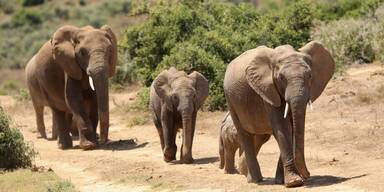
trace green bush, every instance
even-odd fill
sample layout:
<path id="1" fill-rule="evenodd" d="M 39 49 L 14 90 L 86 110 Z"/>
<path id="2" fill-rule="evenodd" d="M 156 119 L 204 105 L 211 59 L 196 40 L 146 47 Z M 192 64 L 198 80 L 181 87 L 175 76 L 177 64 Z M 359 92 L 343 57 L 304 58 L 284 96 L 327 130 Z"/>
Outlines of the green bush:
<path id="1" fill-rule="evenodd" d="M 13 81 L 8 81 L 4 83 L 3 86 L 4 88 L 9 89 L 13 89 L 14 90 L 19 89 L 19 87 L 17 83 Z"/>
<path id="2" fill-rule="evenodd" d="M 361 16 L 373 16 L 376 10 L 383 1 L 384 0 L 367 0 L 363 1 L 359 0 L 338 0 L 334 1 L 316 2 L 316 18 L 320 19 L 320 20 L 328 22 L 340 19 L 341 18 L 357 18 Z"/>
<path id="3" fill-rule="evenodd" d="M 114 16 L 118 14 L 124 14 L 129 13 L 132 9 L 132 5 L 131 1 L 122 1 L 124 2 L 118 1 L 108 1 L 110 2 L 105 2 L 101 5 L 99 9 L 104 10 L 106 10 L 107 14 L 111 16 Z"/>
<path id="4" fill-rule="evenodd" d="M 139 94 L 138 93 L 139 98 L 137 102 L 135 104 L 131 105 L 127 105 L 127 106 L 124 110 L 128 112 L 129 111 L 147 111 L 149 107 L 150 93 L 150 89 L 148 88 L 143 88 Z"/>
<path id="5" fill-rule="evenodd" d="M 129 29 L 120 43 L 120 47 L 137 68 L 132 74 L 138 74 L 138 77 L 144 85 L 149 86 L 155 77 L 163 70 L 171 66 L 189 73 L 199 71 L 210 81 L 210 95 L 206 103 L 209 110 L 224 110 L 226 106 L 222 84 L 227 64 L 236 57 L 246 50 L 262 45 L 274 47 L 284 44 L 290 44 L 297 49 L 309 41 L 313 17 L 312 15 L 313 9 L 309 0 L 301 0 L 281 10 L 262 15 L 250 5 L 244 4 L 237 5 L 214 2 L 202 3 L 198 0 L 191 1 L 180 1 L 176 3 L 164 3 L 150 9 L 150 18 L 140 26 Z"/>
<path id="6" fill-rule="evenodd" d="M 40 15 L 38 14 L 40 13 L 35 10 L 27 8 L 24 8 L 20 9 L 13 14 L 11 20 L 11 24 L 16 27 L 26 25 L 37 25 L 41 23 L 42 21 Z"/>
<path id="7" fill-rule="evenodd" d="M 9 14 L 13 13 L 14 9 L 12 2 L 11 2 L 4 0 L 0 0 L 0 11 L 1 9 L 4 13 Z"/>
<path id="8" fill-rule="evenodd" d="M 79 5 L 83 6 L 87 5 L 86 4 L 85 0 L 79 0 Z"/>
<path id="9" fill-rule="evenodd" d="M 312 34 L 312 38 L 321 41 L 331 52 L 335 60 L 336 66 L 336 74 L 342 74 L 348 66 L 354 63 L 370 63 L 376 60 L 383 61 L 384 59 L 382 55 L 384 48 L 384 20 L 380 19 L 379 20 L 372 18 L 362 18 L 357 20 L 349 19 L 344 19 L 332 22 L 326 25 L 321 26 Z M 383 7 L 379 9 L 384 9 Z"/>
<path id="10" fill-rule="evenodd" d="M 31 99 L 31 97 L 28 90 L 26 89 L 19 89 L 19 93 L 18 94 L 13 96 L 15 100 L 16 99 L 19 102 L 30 101 Z"/>
<path id="11" fill-rule="evenodd" d="M 47 185 L 47 192 L 79 192 L 79 191 L 75 189 L 74 185 L 68 181 L 60 181 L 58 182 L 57 182 Z"/>
<path id="12" fill-rule="evenodd" d="M 2 90 L 0 90 L 0 96 L 5 96 L 9 94 L 5 91 L 3 90 Z"/>
<path id="13" fill-rule="evenodd" d="M 25 143 L 23 136 L 17 127 L 10 127 L 11 120 L 4 112 L 0 106 L 0 168 L 12 169 L 19 168 L 24 168 L 32 166 L 32 161 L 37 154 L 31 146 Z"/>
<path id="14" fill-rule="evenodd" d="M 32 6 L 42 4 L 44 3 L 44 0 L 20 0 L 21 5 L 24 6 Z"/>

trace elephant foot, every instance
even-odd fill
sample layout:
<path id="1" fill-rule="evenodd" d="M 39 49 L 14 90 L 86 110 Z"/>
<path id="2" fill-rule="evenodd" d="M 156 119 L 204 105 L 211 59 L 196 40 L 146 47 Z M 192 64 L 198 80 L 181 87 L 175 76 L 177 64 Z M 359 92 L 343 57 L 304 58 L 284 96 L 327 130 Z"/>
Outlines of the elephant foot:
<path id="1" fill-rule="evenodd" d="M 295 173 L 290 172 L 292 173 L 288 173 L 284 176 L 284 180 L 285 186 L 290 188 L 291 187 L 295 187 L 302 186 L 304 184 L 303 180 L 300 176 L 299 174 Z"/>
<path id="2" fill-rule="evenodd" d="M 73 144 L 71 139 L 69 138 L 61 139 L 59 138 L 58 144 L 59 148 L 64 150 L 65 149 L 69 149 L 73 147 Z"/>
<path id="3" fill-rule="evenodd" d="M 173 157 L 166 157 L 164 154 L 163 160 L 168 163 L 169 162 L 174 161 L 172 160 L 176 160 L 176 158 L 175 157 L 171 158 Z"/>
<path id="4" fill-rule="evenodd" d="M 250 183 L 255 183 L 256 184 L 261 182 L 264 180 L 261 178 L 256 178 L 254 179 L 249 176 L 247 176 L 247 182 Z"/>
<path id="5" fill-rule="evenodd" d="M 224 163 L 222 163 L 220 162 L 219 168 L 222 169 L 224 168 Z"/>
<path id="6" fill-rule="evenodd" d="M 275 180 L 275 184 L 284 184 L 284 177 L 276 177 Z"/>
<path id="7" fill-rule="evenodd" d="M 39 134 L 37 137 L 38 138 L 42 138 L 47 139 L 47 137 L 45 131 L 39 131 L 40 136 Z"/>
<path id="8" fill-rule="evenodd" d="M 310 177 L 310 173 L 306 168 L 302 169 L 301 170 L 298 166 L 298 170 L 301 175 L 304 179 L 308 179 Z"/>
<path id="9" fill-rule="evenodd" d="M 90 141 L 86 141 L 88 140 L 84 141 L 80 141 L 80 148 L 84 150 L 94 149 L 96 146 L 96 144 Z"/>
<path id="10" fill-rule="evenodd" d="M 194 159 L 191 157 L 183 157 L 182 159 L 182 163 L 186 164 L 190 164 L 194 162 Z"/>
<path id="11" fill-rule="evenodd" d="M 239 173 L 236 169 L 232 168 L 230 169 L 224 169 L 224 173 L 227 174 L 234 174 Z"/>
<path id="12" fill-rule="evenodd" d="M 101 138 L 100 140 L 100 144 L 106 144 L 108 141 L 108 139 L 106 138 Z"/>

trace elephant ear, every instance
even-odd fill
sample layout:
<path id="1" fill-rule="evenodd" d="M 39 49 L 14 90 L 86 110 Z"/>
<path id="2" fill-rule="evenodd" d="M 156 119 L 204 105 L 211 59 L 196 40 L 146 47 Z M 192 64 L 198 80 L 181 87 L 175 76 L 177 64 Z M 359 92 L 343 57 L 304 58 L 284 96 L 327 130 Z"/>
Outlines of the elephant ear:
<path id="1" fill-rule="evenodd" d="M 158 75 L 153 82 L 153 85 L 156 93 L 161 99 L 168 109 L 168 110 L 173 111 L 173 105 L 171 99 L 171 88 L 169 84 L 169 72 L 165 70 Z"/>
<path id="2" fill-rule="evenodd" d="M 109 64 L 110 64 L 109 68 L 110 72 L 109 73 L 109 77 L 112 77 L 115 73 L 115 71 L 117 63 L 117 39 L 115 35 L 109 26 L 105 25 L 101 27 L 101 31 L 102 30 L 106 31 L 110 40 L 112 45 L 111 54 L 109 60 Z"/>
<path id="3" fill-rule="evenodd" d="M 329 81 L 332 77 L 334 72 L 334 66 L 335 64 L 333 58 L 330 53 L 320 42 L 316 41 L 311 41 L 303 47 L 299 49 L 300 52 L 308 54 L 312 58 L 311 63 L 312 79 L 310 91 L 311 93 L 311 98 L 312 102 L 316 100 L 319 97 Z"/>
<path id="4" fill-rule="evenodd" d="M 54 58 L 55 63 L 59 64 L 62 69 L 72 78 L 76 80 L 80 80 L 82 77 L 82 71 L 78 64 L 77 63 L 75 58 L 74 41 L 74 36 L 75 34 L 78 30 L 78 28 L 73 26 L 64 26 L 60 28 L 54 33 L 54 34 L 51 40 L 53 58 Z"/>
<path id="5" fill-rule="evenodd" d="M 245 76 L 249 84 L 255 92 L 259 95 L 268 103 L 275 107 L 279 107 L 281 104 L 281 100 L 273 81 L 273 63 L 272 61 L 274 53 L 274 50 L 266 47 L 262 46 L 255 49 L 246 52 L 238 58 L 239 62 L 247 62 L 248 65 L 245 70 Z"/>
<path id="6" fill-rule="evenodd" d="M 209 85 L 208 81 L 203 75 L 198 72 L 194 71 L 188 76 L 195 80 L 196 99 L 196 110 L 200 109 L 200 107 L 201 107 L 208 96 L 209 92 Z"/>

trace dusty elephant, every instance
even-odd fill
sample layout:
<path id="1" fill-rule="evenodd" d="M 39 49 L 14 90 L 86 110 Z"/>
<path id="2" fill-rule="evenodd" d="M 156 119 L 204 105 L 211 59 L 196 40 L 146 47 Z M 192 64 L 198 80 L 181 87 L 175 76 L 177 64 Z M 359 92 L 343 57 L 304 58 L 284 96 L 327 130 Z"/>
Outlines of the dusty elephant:
<path id="1" fill-rule="evenodd" d="M 222 121 L 220 129 L 219 146 L 220 164 L 220 168 L 223 169 L 225 173 L 230 174 L 236 173 L 235 165 L 235 153 L 239 148 L 239 155 L 238 170 L 242 175 L 247 175 L 248 170 L 243 151 L 240 147 L 237 131 L 234 125 L 231 117 L 229 111 Z"/>
<path id="2" fill-rule="evenodd" d="M 222 169 L 224 168 L 224 172 L 227 173 L 231 174 L 236 172 L 235 166 L 234 165 L 235 161 L 234 160 L 236 151 L 239 149 L 240 145 L 238 141 L 238 138 L 237 131 L 234 125 L 231 117 L 229 112 L 228 112 L 222 121 L 220 129 L 219 144 L 220 166 L 221 170 Z"/>
<path id="3" fill-rule="evenodd" d="M 230 113 L 239 136 L 240 143 L 245 152 L 246 161 L 248 166 L 248 182 L 261 182 L 262 176 L 256 156 L 262 145 L 273 134 L 278 143 L 280 150 L 280 156 L 276 172 L 276 183 L 284 183 L 288 187 L 299 186 L 303 184 L 302 178 L 307 179 L 310 175 L 305 164 L 304 151 L 304 135 L 306 106 L 317 99 L 323 91 L 334 72 L 334 62 L 332 57 L 320 42 L 312 41 L 297 51 L 290 45 L 280 46 L 274 49 L 262 46 L 245 52 L 230 63 L 227 68 L 224 80 L 224 90 Z"/>
<path id="4" fill-rule="evenodd" d="M 180 158 L 183 163 L 193 163 L 192 152 L 192 147 L 195 128 L 196 117 L 198 109 L 202 106 L 209 93 L 209 88 L 207 79 L 202 75 L 195 71 L 188 75 L 183 71 L 179 71 L 171 66 L 171 68 L 160 73 L 153 82 L 150 89 L 150 109 L 152 113 L 153 120 L 158 132 L 160 138 L 161 146 L 164 156 L 164 161 L 168 162 L 176 159 L 176 155 L 177 147 L 175 142 L 177 131 L 178 129 L 182 128 L 182 143 L 180 155 Z"/>
<path id="5" fill-rule="evenodd" d="M 72 147 L 72 140 L 68 132 L 71 126 L 68 119 L 66 121 L 66 114 L 72 114 L 76 126 L 79 132 L 80 147 L 83 149 L 90 149 L 96 147 L 96 127 L 100 119 L 100 142 L 103 143 L 107 142 L 109 125 L 108 82 L 108 78 L 114 75 L 117 61 L 117 41 L 115 35 L 108 26 L 103 26 L 99 30 L 89 26 L 81 28 L 70 26 L 63 26 L 56 31 L 50 41 L 46 42 L 36 55 L 28 62 L 26 69 L 27 83 L 31 96 L 36 115 L 37 128 L 44 138 L 45 131 L 43 119 L 43 110 L 44 106 L 48 106 L 52 109 L 54 125 L 57 129 L 59 138 L 58 143 L 60 148 L 64 149 Z"/>

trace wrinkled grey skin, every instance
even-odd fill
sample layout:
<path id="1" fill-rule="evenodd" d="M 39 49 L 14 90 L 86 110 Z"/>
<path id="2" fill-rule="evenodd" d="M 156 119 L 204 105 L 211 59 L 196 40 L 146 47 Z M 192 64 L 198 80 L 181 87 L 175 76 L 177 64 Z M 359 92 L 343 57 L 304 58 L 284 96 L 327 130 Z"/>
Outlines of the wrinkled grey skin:
<path id="1" fill-rule="evenodd" d="M 310 100 L 314 102 L 321 94 L 334 72 L 334 62 L 332 57 L 320 42 L 312 41 L 297 51 L 290 45 L 280 46 L 274 49 L 263 46 L 247 51 L 232 61 L 227 68 L 224 81 L 224 90 L 230 113 L 238 133 L 241 146 L 244 150 L 248 168 L 247 181 L 256 183 L 262 181 L 262 177 L 256 156 L 262 146 L 272 134 L 277 141 L 280 149 L 280 156 L 276 173 L 276 183 L 284 184 L 288 187 L 302 186 L 304 180 L 310 176 L 305 163 L 304 152 L 304 136 L 306 107 Z M 288 115 L 284 119 L 285 104 L 289 105 Z"/>
<path id="2" fill-rule="evenodd" d="M 161 146 L 164 156 L 164 161 L 168 162 L 176 159 L 176 155 L 177 147 L 175 142 L 177 130 L 182 128 L 182 143 L 180 157 L 182 163 L 193 163 L 192 152 L 192 146 L 195 128 L 197 111 L 203 104 L 209 93 L 208 81 L 205 77 L 196 71 L 188 75 L 183 71 L 179 71 L 172 67 L 168 70 L 166 70 L 159 74 L 153 82 L 150 91 L 150 109 L 152 113 L 153 120 L 158 132 L 161 142 Z"/>
<path id="3" fill-rule="evenodd" d="M 57 128 L 59 148 L 64 149 L 72 147 L 72 140 L 69 134 L 69 130 L 72 124 L 71 119 L 67 114 L 72 114 L 74 121 L 79 133 L 80 147 L 83 149 L 93 149 L 96 145 L 96 127 L 100 119 L 100 143 L 106 143 L 108 138 L 109 118 L 108 87 L 108 78 L 114 75 L 117 59 L 117 40 L 111 29 L 107 25 L 97 29 L 89 26 L 81 28 L 71 26 L 63 26 L 56 31 L 50 41 L 46 42 L 36 55 L 29 61 L 26 67 L 27 84 L 32 98 L 32 102 L 36 113 L 36 119 L 38 131 L 42 137 L 46 137 L 43 116 L 43 110 L 44 106 L 48 106 L 52 109 L 53 117 L 53 128 Z M 91 90 L 88 77 L 92 77 L 96 91 Z"/>
<path id="4" fill-rule="evenodd" d="M 231 117 L 229 112 L 228 112 L 223 120 L 221 124 L 220 131 L 219 143 L 220 165 L 220 169 L 224 168 L 224 173 L 229 174 L 237 173 L 236 172 L 236 170 L 234 166 L 235 159 L 234 161 L 236 151 L 240 146 L 238 139 L 237 131 L 234 125 Z"/>

